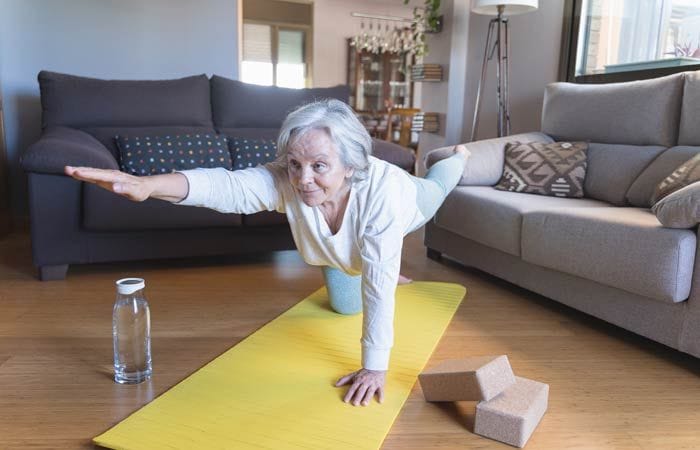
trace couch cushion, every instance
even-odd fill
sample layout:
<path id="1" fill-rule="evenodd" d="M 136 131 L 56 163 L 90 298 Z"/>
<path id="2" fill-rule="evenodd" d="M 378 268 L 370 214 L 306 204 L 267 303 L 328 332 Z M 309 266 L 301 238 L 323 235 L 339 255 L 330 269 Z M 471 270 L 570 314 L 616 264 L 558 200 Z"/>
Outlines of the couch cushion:
<path id="1" fill-rule="evenodd" d="M 684 72 L 684 86 L 678 142 L 678 145 L 700 146 L 700 127 L 698 123 L 698 117 L 700 117 L 700 71 L 693 72 Z"/>
<path id="2" fill-rule="evenodd" d="M 587 161 L 586 157 L 588 146 L 586 142 L 558 142 L 550 143 L 532 142 L 528 143 L 512 142 L 505 145 L 505 165 L 502 177 L 494 187 L 500 190 L 564 197 L 583 197 L 583 183 L 586 175 Z"/>
<path id="3" fill-rule="evenodd" d="M 241 128 L 229 128 L 225 127 L 223 128 L 216 128 L 217 132 L 228 137 L 228 138 L 235 137 L 254 139 L 264 139 L 277 141 L 279 133 L 279 128 L 254 128 L 245 127 Z"/>
<path id="4" fill-rule="evenodd" d="M 342 85 L 326 88 L 292 89 L 249 84 L 215 75 L 210 80 L 211 87 L 212 107 L 214 122 L 218 128 L 248 127 L 279 128 L 287 114 L 300 105 L 316 100 L 328 98 L 334 98 L 347 103 L 349 96 L 349 87 Z"/>
<path id="5" fill-rule="evenodd" d="M 198 168 L 212 168 L 223 167 L 232 170 L 231 156 L 226 138 L 212 133 L 195 134 L 124 134 L 114 137 L 120 150 L 120 170 L 136 176 L 153 175 Z"/>
<path id="6" fill-rule="evenodd" d="M 594 85 L 590 84 L 554 83 L 547 86 L 545 91 L 542 120 L 542 132 L 549 134 L 556 140 L 578 140 L 614 144 L 676 146 L 680 116 L 681 101 L 684 79 L 681 73 L 668 76 L 649 80 Z"/>
<path id="7" fill-rule="evenodd" d="M 415 154 L 410 150 L 397 144 L 372 138 L 373 146 L 372 154 L 378 158 L 394 164 L 411 173 L 413 173 L 415 162 Z M 225 135 L 230 138 L 235 137 L 254 139 L 265 139 L 277 141 L 279 132 L 279 128 L 229 128 L 226 127 L 222 128 L 217 128 L 218 132 Z"/>
<path id="8" fill-rule="evenodd" d="M 160 126 L 148 126 L 144 127 L 85 127 L 81 130 L 91 135 L 105 146 L 113 155 L 119 161 L 119 149 L 116 143 L 115 136 L 120 135 L 147 135 L 151 136 L 156 135 L 183 134 L 216 134 L 215 130 L 210 127 L 196 127 Z"/>
<path id="9" fill-rule="evenodd" d="M 284 224 L 288 223 L 287 221 L 286 214 L 281 213 L 274 211 L 262 211 L 258 213 L 247 215 L 243 215 L 243 225 L 247 227 L 267 226 Z"/>
<path id="10" fill-rule="evenodd" d="M 105 80 L 41 71 L 38 76 L 41 94 L 42 116 L 42 128 L 49 126 L 64 126 L 78 128 L 101 126 L 127 127 L 132 126 L 212 126 L 209 81 L 206 75 L 201 75 L 169 80 Z"/>
<path id="11" fill-rule="evenodd" d="M 90 231 L 124 231 L 166 229 L 197 228 L 233 226 L 241 226 L 242 222 L 241 214 L 224 214 L 210 209 L 193 207 L 187 208 L 159 200 L 150 199 L 140 203 L 131 201 L 107 191 L 92 184 L 83 183 L 83 226 Z"/>
<path id="12" fill-rule="evenodd" d="M 585 197 L 606 201 L 614 205 L 623 206 L 627 204 L 625 196 L 631 185 L 639 175 L 665 148 L 660 146 L 638 146 L 591 143 L 588 149 L 588 166 L 584 186 Z"/>
<path id="13" fill-rule="evenodd" d="M 682 188 L 663 198 L 652 207 L 652 211 L 663 226 L 673 228 L 695 228 L 700 222 L 700 183 L 696 182 Z"/>
<path id="14" fill-rule="evenodd" d="M 657 186 L 651 199 L 652 205 L 674 192 L 686 186 L 700 181 L 700 152 L 679 166 Z"/>
<path id="15" fill-rule="evenodd" d="M 495 190 L 493 187 L 477 186 L 458 186 L 448 196 L 436 215 L 435 223 L 451 232 L 518 257 L 521 251 L 521 233 L 522 215 L 526 212 L 566 207 L 573 208 L 606 207 L 606 203 L 595 200 L 562 198 Z"/>
<path id="16" fill-rule="evenodd" d="M 275 160 L 277 152 L 277 146 L 275 140 L 253 139 L 238 137 L 231 137 L 227 140 L 234 171 L 235 170 L 258 166 Z"/>
<path id="17" fill-rule="evenodd" d="M 651 200 L 655 190 L 660 183 L 677 168 L 682 164 L 700 152 L 700 147 L 679 146 L 670 148 L 660 154 L 636 179 L 626 194 L 626 198 L 632 206 L 647 208 L 651 207 Z"/>
<path id="18" fill-rule="evenodd" d="M 664 302 L 678 302 L 686 299 L 690 291 L 696 246 L 696 235 L 695 231 L 664 228 L 648 209 L 608 207 L 604 208 L 584 208 L 529 212 L 524 215 L 522 230 L 522 259 L 527 262 L 563 272 Z"/>

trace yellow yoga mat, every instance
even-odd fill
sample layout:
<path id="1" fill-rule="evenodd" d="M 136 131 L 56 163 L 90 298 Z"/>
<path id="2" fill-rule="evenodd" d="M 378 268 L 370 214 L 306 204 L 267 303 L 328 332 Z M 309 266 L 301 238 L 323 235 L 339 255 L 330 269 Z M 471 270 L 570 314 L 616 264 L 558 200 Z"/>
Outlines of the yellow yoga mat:
<path id="1" fill-rule="evenodd" d="M 94 442 L 108 448 L 124 450 L 195 449 L 374 449 L 379 448 L 413 387 L 418 374 L 425 365 L 465 294 L 465 288 L 455 284 L 432 282 L 415 282 L 397 288 L 395 320 L 395 341 L 385 388 L 384 404 L 374 400 L 369 406 L 355 406 L 341 402 L 347 386 L 337 388 L 333 386 L 337 379 L 359 368 L 362 315 L 344 316 L 333 312 L 328 304 L 325 288 L 320 289 L 103 434 L 94 438 Z"/>

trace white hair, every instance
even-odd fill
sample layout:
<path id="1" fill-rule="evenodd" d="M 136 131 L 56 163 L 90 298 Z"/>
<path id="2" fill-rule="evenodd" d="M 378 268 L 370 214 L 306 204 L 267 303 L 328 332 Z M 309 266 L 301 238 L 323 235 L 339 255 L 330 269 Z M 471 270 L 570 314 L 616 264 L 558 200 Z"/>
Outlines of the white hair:
<path id="1" fill-rule="evenodd" d="M 287 167 L 287 157 L 290 145 L 310 130 L 325 130 L 340 152 L 340 159 L 345 167 L 353 169 L 352 183 L 366 178 L 369 166 L 369 159 L 372 149 L 372 139 L 351 108 L 343 102 L 333 99 L 325 99 L 300 106 L 287 115 L 281 127 L 278 139 L 278 148 L 276 161 Z"/>

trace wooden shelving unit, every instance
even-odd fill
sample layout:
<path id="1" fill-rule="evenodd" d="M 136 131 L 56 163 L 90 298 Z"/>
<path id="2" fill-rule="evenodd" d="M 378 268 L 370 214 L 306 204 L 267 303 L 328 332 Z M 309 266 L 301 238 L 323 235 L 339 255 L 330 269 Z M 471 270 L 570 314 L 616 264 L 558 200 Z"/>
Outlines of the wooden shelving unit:
<path id="1" fill-rule="evenodd" d="M 407 55 L 392 53 L 374 53 L 366 51 L 357 52 L 348 39 L 348 45 L 347 82 L 350 87 L 350 104 L 357 112 L 373 112 L 386 111 L 388 102 L 393 108 L 411 108 L 413 104 L 413 83 L 407 74 L 406 69 L 412 61 L 406 61 Z"/>

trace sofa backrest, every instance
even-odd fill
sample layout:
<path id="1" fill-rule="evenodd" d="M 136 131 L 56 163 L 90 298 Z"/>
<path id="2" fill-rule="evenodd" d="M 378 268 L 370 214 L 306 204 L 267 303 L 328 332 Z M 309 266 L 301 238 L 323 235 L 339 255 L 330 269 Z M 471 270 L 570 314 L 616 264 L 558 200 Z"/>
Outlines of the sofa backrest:
<path id="1" fill-rule="evenodd" d="M 217 130 L 237 128 L 257 128 L 278 129 L 288 113 L 296 107 L 312 101 L 328 98 L 334 98 L 347 103 L 349 98 L 349 87 L 344 85 L 326 88 L 289 89 L 272 86 L 262 86 L 249 84 L 215 75 L 210 80 L 211 88 L 212 108 L 214 124 Z"/>
<path id="2" fill-rule="evenodd" d="M 651 205 L 651 198 L 658 184 L 662 181 L 674 171 L 682 164 L 693 157 L 700 152 L 700 147 L 696 146 L 678 146 L 667 149 L 657 157 L 644 169 L 631 186 L 626 195 L 627 200 L 632 206 L 649 208 Z"/>
<path id="3" fill-rule="evenodd" d="M 612 144 L 673 146 L 677 143 L 684 79 L 683 73 L 654 79 L 621 83 L 593 84 L 556 83 L 548 85 L 545 91 L 542 120 L 542 131 L 558 140 L 581 140 L 598 143 Z"/>
<path id="4" fill-rule="evenodd" d="M 41 94 L 42 114 L 42 129 L 51 126 L 63 126 L 83 129 L 90 127 L 195 126 L 212 127 L 209 80 L 205 75 L 201 75 L 169 80 L 103 80 L 43 71 L 38 76 Z"/>
<path id="5" fill-rule="evenodd" d="M 584 182 L 584 193 L 586 197 L 607 202 L 619 206 L 626 206 L 628 202 L 626 195 L 631 186 L 643 171 L 661 154 L 667 149 L 662 146 L 645 146 L 589 143 L 587 159 L 588 165 Z"/>
<path id="6" fill-rule="evenodd" d="M 700 146 L 700 71 L 684 72 L 684 88 L 678 141 L 678 145 L 689 146 Z"/>

